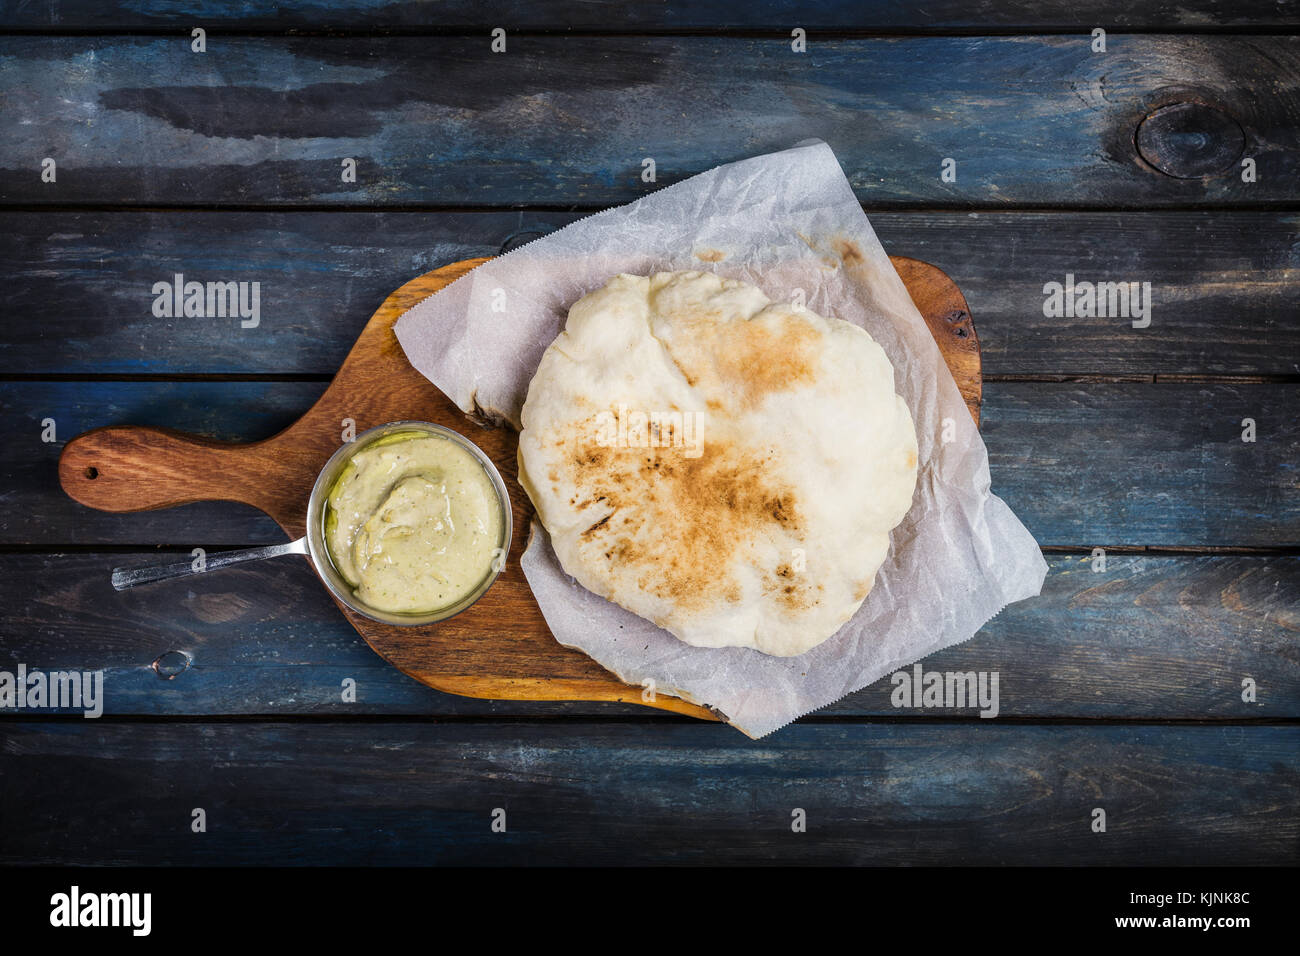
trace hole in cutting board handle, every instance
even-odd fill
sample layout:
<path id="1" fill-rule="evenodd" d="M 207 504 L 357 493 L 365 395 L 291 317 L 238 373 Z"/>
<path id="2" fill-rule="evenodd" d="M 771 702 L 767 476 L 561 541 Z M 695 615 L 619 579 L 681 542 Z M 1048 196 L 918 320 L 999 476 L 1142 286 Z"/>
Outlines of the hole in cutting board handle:
<path id="1" fill-rule="evenodd" d="M 98 469 L 93 466 L 87 466 L 84 470 L 84 474 L 86 478 L 92 480 L 96 479 L 99 475 Z"/>

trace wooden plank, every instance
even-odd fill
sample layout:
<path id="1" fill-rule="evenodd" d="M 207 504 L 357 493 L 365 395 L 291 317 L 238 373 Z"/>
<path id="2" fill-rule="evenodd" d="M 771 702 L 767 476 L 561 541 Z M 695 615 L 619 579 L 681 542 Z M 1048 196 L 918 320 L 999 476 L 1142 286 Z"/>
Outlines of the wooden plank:
<path id="1" fill-rule="evenodd" d="M 11 322 L 0 348 L 0 374 L 297 374 L 333 376 L 372 313 L 393 290 L 415 276 L 459 259 L 496 254 L 524 221 L 520 213 L 218 213 L 172 212 L 57 213 L 51 212 L 0 215 L 0 256 L 11 257 L 13 287 L 5 306 L 13 316 L 41 316 L 41 321 Z M 259 283 L 258 326 L 244 329 L 239 318 L 159 318 L 153 312 L 155 282 L 174 282 L 177 272 L 188 280 Z"/>
<path id="2" fill-rule="evenodd" d="M 993 489 L 1005 499 L 1041 544 L 1077 544 L 1290 546 L 1300 538 L 1300 482 L 1295 465 L 1300 455 L 1300 420 L 1295 415 L 1300 385 L 1164 385 L 1003 383 L 987 387 L 981 432 L 989 449 Z M 1255 441 L 1243 441 L 1245 419 L 1255 422 Z"/>
<path id="3" fill-rule="evenodd" d="M 985 385 L 982 432 L 990 453 L 993 488 L 1021 517 L 1043 546 L 1277 547 L 1294 545 L 1300 523 L 1295 464 L 1300 443 L 1300 423 L 1293 414 L 1300 386 L 1292 384 L 1215 385 L 995 382 Z M 10 435 L 29 436 L 30 445 L 0 464 L 10 506 L 0 517 L 0 545 L 64 545 L 240 545 L 284 540 L 283 534 L 268 521 L 234 505 L 199 506 L 130 515 L 106 515 L 77 506 L 57 488 L 55 467 L 61 445 L 40 442 L 42 420 L 55 419 L 60 442 L 100 424 L 141 424 L 203 432 L 214 437 L 246 441 L 267 437 L 302 414 L 325 386 L 319 382 L 0 382 L 0 421 Z M 1256 421 L 1257 441 L 1243 444 L 1241 422 L 1248 417 Z"/>
<path id="4" fill-rule="evenodd" d="M 184 13 L 135 0 L 51 0 L 5 8 L 0 28 L 34 30 L 189 28 L 196 24 L 210 28 L 271 30 L 380 29 L 486 30 L 497 23 L 513 31 L 564 29 L 612 32 L 735 29 L 763 29 L 872 30 L 931 31 L 956 28 L 1019 29 L 1078 27 L 1086 32 L 1099 23 L 1108 29 L 1141 27 L 1145 29 L 1294 26 L 1297 20 L 1272 0 L 1164 0 L 1136 5 L 1118 0 L 1101 0 L 1086 7 L 1060 0 L 944 0 L 922 4 L 900 0 L 864 4 L 841 0 L 819 3 L 812 7 L 794 0 L 755 0 L 741 5 L 729 0 L 685 0 L 631 5 L 605 0 L 548 0 L 494 5 L 490 17 L 479 2 L 443 0 L 434 7 L 397 0 L 297 0 L 287 3 L 224 3 L 217 0 L 187 4 Z"/>
<path id="5" fill-rule="evenodd" d="M 407 677 L 371 651 L 341 615 L 304 561 L 292 557 L 120 593 L 110 590 L 111 568 L 160 560 L 155 553 L 0 554 L 0 604 L 8 610 L 0 628 L 0 669 L 104 671 L 106 716 L 324 716 L 387 715 L 552 717 L 582 715 L 654 717 L 655 712 L 633 705 L 479 700 L 439 693 Z M 1300 717 L 1300 668 L 1295 651 L 1300 622 L 1300 556 L 1159 556 L 1110 553 L 1104 571 L 1095 571 L 1089 555 L 1051 554 L 1043 595 L 1004 610 L 972 640 L 926 658 L 922 671 L 998 673 L 1000 718 L 1271 719 Z M 887 678 L 825 709 L 814 717 L 976 717 L 977 709 L 897 708 L 890 699 L 897 685 Z M 1259 686 L 1255 702 L 1242 702 L 1242 679 L 1249 677 Z M 343 680 L 355 681 L 356 702 L 342 701 Z"/>
<path id="6" fill-rule="evenodd" d="M 903 249 L 944 269 L 959 284 L 970 306 L 980 340 L 985 375 L 1142 376 L 1178 374 L 1223 375 L 1293 375 L 1300 371 L 1300 311 L 1294 307 L 1295 276 L 1300 273 L 1300 216 L 1290 213 L 1211 212 L 1067 213 L 872 214 L 870 218 L 890 253 Z M 1077 282 L 1150 282 L 1150 325 L 1134 329 L 1133 319 L 1120 316 L 1056 318 L 1045 315 L 1046 283 L 1065 283 L 1071 274 Z"/>
<path id="7" fill-rule="evenodd" d="M 1169 204 L 1294 202 L 1300 190 L 1300 100 L 1253 93 L 1300 68 L 1300 36 L 1112 35 L 1106 53 L 1092 53 L 1089 35 L 1054 36 L 870 38 L 825 41 L 794 54 L 787 39 L 517 36 L 506 54 L 492 54 L 487 37 L 214 38 L 205 54 L 191 53 L 188 38 L 0 37 L 0 95 L 10 108 L 9 134 L 0 145 L 0 202 L 34 204 L 332 203 L 337 205 L 582 203 L 596 206 L 627 201 L 715 165 L 821 137 L 835 149 L 859 197 L 871 204 L 1159 206 Z M 1176 103 L 1197 104 L 1183 133 L 1156 137 L 1147 160 L 1137 154 L 1137 128 L 1150 114 Z M 1239 154 L 1257 161 L 1256 182 L 1242 182 Z M 61 164 L 56 183 L 41 182 L 44 156 Z M 357 183 L 342 182 L 342 159 L 357 159 Z M 957 160 L 957 181 L 941 181 L 942 159 Z M 657 183 L 641 181 L 645 157 L 656 160 Z M 1208 154 L 1223 157 L 1222 167 L 1208 173 L 1197 164 Z"/>
<path id="8" fill-rule="evenodd" d="M 9 264 L 6 307 L 13 316 L 42 316 L 41 321 L 12 321 L 0 346 L 0 375 L 192 374 L 333 375 L 367 318 L 390 291 L 413 276 L 456 259 L 493 254 L 566 225 L 580 214 L 555 212 L 93 212 L 0 212 L 0 259 Z M 977 323 L 986 375 L 1295 374 L 1300 371 L 1300 311 L 1294 307 L 1291 278 L 1300 268 L 1300 216 L 1293 212 L 1034 213 L 871 212 L 871 222 L 889 252 L 933 262 L 959 282 Z M 177 271 L 192 279 L 260 282 L 259 327 L 245 330 L 235 319 L 171 319 L 152 316 L 153 283 L 173 280 Z M 1150 281 L 1152 324 L 1139 330 L 1123 317 L 1051 318 L 1044 316 L 1044 283 L 1065 281 L 1068 273 L 1080 281 Z"/>
<path id="9" fill-rule="evenodd" d="M 0 723 L 1 810 L 7 825 L 0 861 L 34 864 L 547 864 L 726 863 L 1170 865 L 1294 865 L 1300 833 L 1300 728 L 1293 726 L 806 725 L 754 743 L 725 727 L 701 724 L 355 723 L 111 723 L 82 721 Z M 206 833 L 190 832 L 193 808 L 206 811 Z M 807 832 L 790 829 L 794 807 L 807 813 Z M 1092 832 L 1093 809 L 1106 810 L 1106 833 Z M 505 833 L 490 829 L 495 808 L 505 810 Z M 96 795 L 70 805 L 69 794 Z"/>

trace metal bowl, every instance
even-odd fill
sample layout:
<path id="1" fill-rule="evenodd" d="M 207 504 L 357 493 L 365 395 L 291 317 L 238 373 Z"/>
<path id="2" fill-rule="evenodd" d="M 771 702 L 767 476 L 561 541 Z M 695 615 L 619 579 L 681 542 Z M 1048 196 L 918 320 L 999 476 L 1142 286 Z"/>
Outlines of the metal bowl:
<path id="1" fill-rule="evenodd" d="M 420 421 L 398 421 L 371 428 L 337 450 L 324 465 L 313 486 L 308 503 L 306 531 L 306 550 L 322 580 L 337 599 L 355 612 L 374 621 L 401 626 L 416 626 L 436 623 L 448 619 L 473 605 L 490 587 L 499 575 L 511 546 L 513 518 L 508 491 L 495 465 L 479 447 L 458 433 L 438 424 Z M 358 598 L 349 584 L 336 569 L 325 540 L 325 522 L 328 494 L 351 458 L 374 442 L 402 432 L 409 432 L 435 436 L 454 442 L 473 456 L 485 470 L 496 492 L 502 519 L 502 536 L 498 545 L 500 558 L 494 561 L 481 583 L 461 600 L 444 608 L 424 613 L 394 613 L 372 608 Z"/>

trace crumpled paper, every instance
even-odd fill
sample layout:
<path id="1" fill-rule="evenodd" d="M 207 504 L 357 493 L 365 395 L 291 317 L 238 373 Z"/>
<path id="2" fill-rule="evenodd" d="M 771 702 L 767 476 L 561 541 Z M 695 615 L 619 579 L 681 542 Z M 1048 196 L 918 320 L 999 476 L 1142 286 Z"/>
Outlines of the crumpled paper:
<path id="1" fill-rule="evenodd" d="M 1033 537 L 1000 498 L 991 494 L 987 451 L 937 346 L 880 244 L 829 146 L 816 140 L 786 150 L 721 166 L 631 203 L 593 215 L 484 264 L 408 311 L 396 324 L 396 334 L 412 365 L 465 410 L 507 420 L 517 428 L 528 386 L 545 349 L 563 328 L 570 305 L 615 274 L 700 269 L 756 284 L 775 302 L 803 299 L 814 312 L 860 324 L 883 347 L 895 367 L 895 385 L 911 410 L 920 444 L 918 481 L 912 508 L 891 536 L 891 551 L 861 609 L 834 636 L 802 656 L 776 659 L 746 648 L 699 649 L 582 587 L 564 572 L 537 520 L 521 565 L 549 626 L 559 643 L 582 650 L 626 682 L 709 706 L 748 736 L 758 738 L 943 648 L 965 641 L 1004 606 L 1039 593 L 1048 568 Z"/>

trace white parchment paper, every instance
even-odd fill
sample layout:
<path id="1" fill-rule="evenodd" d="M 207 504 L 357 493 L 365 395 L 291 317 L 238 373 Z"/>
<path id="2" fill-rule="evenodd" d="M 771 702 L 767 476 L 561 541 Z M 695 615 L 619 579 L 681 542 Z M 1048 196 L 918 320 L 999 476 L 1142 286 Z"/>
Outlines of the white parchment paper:
<path id="1" fill-rule="evenodd" d="M 561 569 L 544 529 L 535 520 L 522 568 L 557 641 L 581 650 L 628 683 L 654 682 L 656 690 L 712 707 L 748 736 L 758 738 L 940 649 L 967 640 L 1006 604 L 1039 594 L 1048 567 L 1034 539 L 1003 501 L 991 493 L 987 451 L 930 333 L 883 249 L 829 146 L 812 140 L 794 148 L 715 168 L 632 203 L 593 215 L 483 265 L 407 312 L 396 324 L 396 334 L 411 363 L 463 409 L 506 419 L 517 428 L 527 389 L 545 348 L 563 328 L 570 305 L 615 274 L 700 269 L 753 283 L 774 301 L 789 302 L 802 293 L 813 311 L 861 325 L 884 347 L 896 370 L 896 388 L 911 408 L 920 445 L 918 482 L 911 511 L 892 535 L 890 553 L 860 611 L 831 639 L 798 658 L 773 658 L 745 648 L 698 649 L 581 587 Z M 942 441 L 946 419 L 952 440 Z"/>

